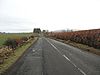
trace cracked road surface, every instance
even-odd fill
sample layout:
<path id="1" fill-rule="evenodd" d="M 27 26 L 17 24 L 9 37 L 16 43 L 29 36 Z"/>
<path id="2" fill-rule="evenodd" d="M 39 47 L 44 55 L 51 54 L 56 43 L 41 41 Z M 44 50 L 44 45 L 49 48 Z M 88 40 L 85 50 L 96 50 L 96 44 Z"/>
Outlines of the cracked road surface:
<path id="1" fill-rule="evenodd" d="M 74 47 L 68 45 L 54 40 L 43 37 L 41 38 L 39 38 L 39 40 L 27 50 L 25 54 L 16 62 L 17 63 L 13 65 L 12 68 L 9 69 L 5 75 L 100 75 L 100 56 L 98 56 L 94 54 L 86 52 Z"/>

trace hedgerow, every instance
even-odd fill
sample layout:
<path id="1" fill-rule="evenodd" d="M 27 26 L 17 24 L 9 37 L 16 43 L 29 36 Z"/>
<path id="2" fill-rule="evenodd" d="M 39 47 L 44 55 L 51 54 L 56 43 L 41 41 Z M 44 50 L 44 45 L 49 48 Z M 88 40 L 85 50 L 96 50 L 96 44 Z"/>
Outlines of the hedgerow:
<path id="1" fill-rule="evenodd" d="M 70 40 L 71 40 L 71 41 L 83 44 L 88 45 L 88 46 L 100 49 L 100 29 L 94 29 L 92 30 L 85 30 L 81 31 L 69 32 L 55 32 L 49 33 L 49 36 L 54 37 L 58 39 L 67 40 L 65 41 Z"/>

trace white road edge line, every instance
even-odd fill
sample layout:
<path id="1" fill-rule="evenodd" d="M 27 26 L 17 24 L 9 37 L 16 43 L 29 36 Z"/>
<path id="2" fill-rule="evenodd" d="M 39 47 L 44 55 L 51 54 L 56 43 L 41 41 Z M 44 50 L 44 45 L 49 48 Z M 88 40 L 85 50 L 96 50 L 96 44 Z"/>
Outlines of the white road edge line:
<path id="1" fill-rule="evenodd" d="M 75 67 L 84 75 L 87 75 L 84 71 L 77 67 L 66 55 L 62 55 L 62 54 L 51 42 L 46 39 L 48 41 L 46 42 L 50 42 L 48 43 L 55 48 L 62 56 L 66 59 Z"/>

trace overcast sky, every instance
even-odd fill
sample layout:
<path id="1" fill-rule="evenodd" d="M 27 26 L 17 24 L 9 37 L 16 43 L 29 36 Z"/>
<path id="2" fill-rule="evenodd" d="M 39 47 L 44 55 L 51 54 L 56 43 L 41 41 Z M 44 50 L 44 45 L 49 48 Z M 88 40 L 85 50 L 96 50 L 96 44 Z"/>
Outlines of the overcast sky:
<path id="1" fill-rule="evenodd" d="M 70 29 L 76 29 L 80 30 L 85 29 L 91 29 L 100 28 L 100 0 L 0 0 L 0 32 L 27 32 L 32 31 L 33 28 L 38 28 L 38 27 L 42 29 L 48 29 L 49 31 L 65 29 L 69 28 Z"/>

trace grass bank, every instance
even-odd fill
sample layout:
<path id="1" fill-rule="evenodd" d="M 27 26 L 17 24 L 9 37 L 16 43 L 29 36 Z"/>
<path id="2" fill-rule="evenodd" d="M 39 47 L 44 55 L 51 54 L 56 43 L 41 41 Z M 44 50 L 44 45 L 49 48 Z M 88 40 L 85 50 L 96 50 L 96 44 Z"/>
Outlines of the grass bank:
<path id="1" fill-rule="evenodd" d="M 14 54 L 10 55 L 8 59 L 7 58 L 3 64 L 0 64 L 0 75 L 4 72 L 12 65 L 18 60 L 29 47 L 34 43 L 35 43 L 35 40 L 36 42 L 38 38 L 36 37 L 35 36 L 34 40 L 30 41 L 29 43 L 25 44 L 17 49 L 16 49 Z"/>
<path id="2" fill-rule="evenodd" d="M 32 35 L 32 33 L 3 33 L 5 34 L 0 34 L 0 46 L 3 46 L 4 42 L 9 38 L 13 38 L 26 37 Z"/>
<path id="3" fill-rule="evenodd" d="M 67 41 L 58 39 L 54 39 L 56 40 L 64 43 L 78 48 L 81 50 L 85 51 L 90 52 L 92 53 L 100 56 L 100 49 L 96 49 L 92 47 L 90 47 L 86 45 L 74 42 L 70 41 L 71 40 Z M 53 38 L 52 37 L 52 39 L 53 39 Z"/>

